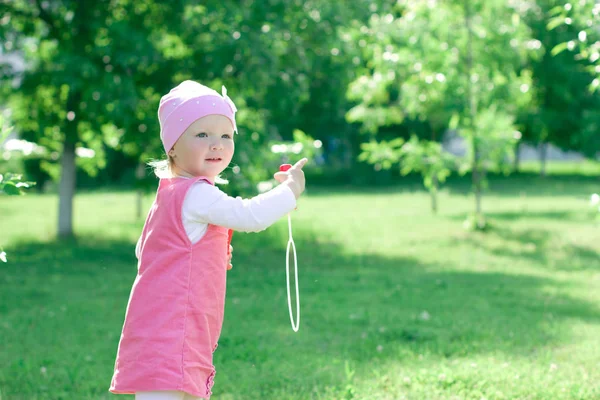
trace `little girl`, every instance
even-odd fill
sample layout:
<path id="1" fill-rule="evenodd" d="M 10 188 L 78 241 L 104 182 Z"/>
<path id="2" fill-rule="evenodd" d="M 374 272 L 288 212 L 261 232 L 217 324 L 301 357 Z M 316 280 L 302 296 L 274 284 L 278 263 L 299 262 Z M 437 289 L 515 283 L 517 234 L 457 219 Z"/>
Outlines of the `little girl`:
<path id="1" fill-rule="evenodd" d="M 230 244 L 233 231 L 256 232 L 264 230 L 296 207 L 297 200 L 306 187 L 302 167 L 308 162 L 305 157 L 286 172 L 278 172 L 273 175 L 281 184 L 270 191 L 250 199 L 234 198 L 227 195 L 214 185 L 219 175 L 229 164 L 234 152 L 233 134 L 238 132 L 235 120 L 236 108 L 223 87 L 222 96 L 215 91 L 194 81 L 186 80 L 162 97 L 158 109 L 161 139 L 168 159 L 164 168 L 155 164 L 159 178 L 158 190 L 136 247 L 138 271 L 130 293 L 109 391 L 118 394 L 135 394 L 136 400 L 179 400 L 210 399 L 216 369 L 213 364 L 213 354 L 217 347 L 223 322 L 227 272 L 232 249 Z"/>

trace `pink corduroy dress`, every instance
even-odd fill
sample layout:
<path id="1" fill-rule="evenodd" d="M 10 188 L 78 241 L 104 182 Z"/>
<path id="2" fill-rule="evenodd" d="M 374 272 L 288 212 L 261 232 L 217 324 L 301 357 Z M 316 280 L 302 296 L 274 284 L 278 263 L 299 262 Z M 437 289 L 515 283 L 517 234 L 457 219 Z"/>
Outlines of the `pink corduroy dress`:
<path id="1" fill-rule="evenodd" d="M 185 231 L 182 220 L 182 204 L 188 189 L 196 182 L 203 179 L 214 185 L 207 177 L 198 177 L 194 179 L 180 178 L 160 179 L 156 197 L 147 217 L 142 233 L 138 271 L 129 298 L 114 367 L 114 372 L 109 391 L 118 394 L 132 394 L 138 391 L 177 390 L 186 392 L 194 396 L 209 399 L 216 370 L 213 364 L 213 354 L 217 347 L 223 322 L 229 245 L 233 231 L 227 228 L 209 224 L 205 235 L 195 244 L 191 243 Z"/>

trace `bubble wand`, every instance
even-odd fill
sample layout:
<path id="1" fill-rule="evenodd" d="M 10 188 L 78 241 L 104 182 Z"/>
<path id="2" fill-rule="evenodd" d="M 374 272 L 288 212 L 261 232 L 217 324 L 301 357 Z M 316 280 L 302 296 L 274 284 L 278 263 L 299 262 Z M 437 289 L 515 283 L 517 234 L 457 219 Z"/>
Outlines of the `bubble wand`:
<path id="1" fill-rule="evenodd" d="M 288 223 L 289 239 L 287 244 L 286 257 L 286 277 L 287 285 L 288 305 L 292 328 L 296 333 L 299 329 L 300 313 L 299 287 L 298 285 L 298 274 L 296 250 L 292 234 L 291 213 L 288 213 Z M 296 322 L 295 325 L 292 311 L 289 278 L 289 254 L 292 247 L 293 248 L 295 275 L 296 297 Z M 282 164 L 280 167 L 280 171 L 284 172 L 290 169 L 293 166 L 290 164 Z"/>

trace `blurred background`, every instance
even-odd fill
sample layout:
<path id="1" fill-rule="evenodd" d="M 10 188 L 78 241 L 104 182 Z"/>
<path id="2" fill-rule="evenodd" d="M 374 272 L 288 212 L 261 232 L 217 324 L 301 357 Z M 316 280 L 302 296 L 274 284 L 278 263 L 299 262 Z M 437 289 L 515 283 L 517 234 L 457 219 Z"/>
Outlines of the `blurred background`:
<path id="1" fill-rule="evenodd" d="M 600 3 L 593 1 L 516 0 L 320 1 L 274 0 L 206 1 L 101 0 L 0 0 L 0 343 L 0 399 L 109 398 L 108 388 L 128 296 L 136 271 L 134 247 L 158 183 L 147 162 L 163 158 L 157 114 L 159 98 L 184 79 L 192 79 L 219 91 L 223 84 L 238 108 L 235 156 L 223 175 L 230 183 L 219 186 L 231 196 L 252 197 L 273 187 L 277 166 L 307 157 L 307 190 L 294 217 L 303 313 L 300 331 L 294 335 L 288 325 L 284 271 L 287 228 L 283 219 L 264 233 L 234 236 L 234 269 L 229 272 L 227 314 L 221 345 L 216 355 L 215 398 L 222 399 L 451 399 L 600 399 L 600 307 Z"/>

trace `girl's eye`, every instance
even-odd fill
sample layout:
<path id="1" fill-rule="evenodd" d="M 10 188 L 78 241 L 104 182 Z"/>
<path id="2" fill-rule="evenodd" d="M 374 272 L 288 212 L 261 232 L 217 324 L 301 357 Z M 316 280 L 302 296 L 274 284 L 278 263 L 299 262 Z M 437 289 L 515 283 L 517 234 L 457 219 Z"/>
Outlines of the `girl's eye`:
<path id="1" fill-rule="evenodd" d="M 203 132 L 199 133 L 195 136 L 199 137 L 203 137 L 201 136 L 203 135 L 207 136 L 207 134 Z"/>
<path id="2" fill-rule="evenodd" d="M 223 137 L 231 138 L 231 135 L 227 134 L 223 134 Z"/>

